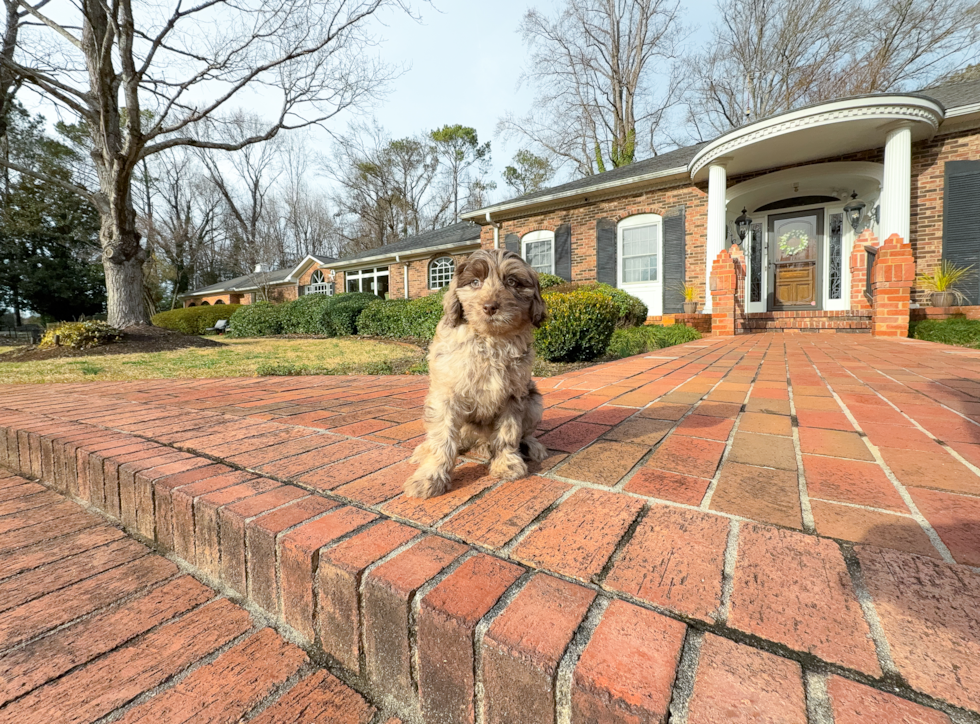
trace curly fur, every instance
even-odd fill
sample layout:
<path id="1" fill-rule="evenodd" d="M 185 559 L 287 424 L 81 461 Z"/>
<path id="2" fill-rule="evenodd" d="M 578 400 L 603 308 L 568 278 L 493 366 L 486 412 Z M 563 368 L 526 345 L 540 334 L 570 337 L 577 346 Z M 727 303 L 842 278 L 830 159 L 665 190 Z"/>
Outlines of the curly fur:
<path id="1" fill-rule="evenodd" d="M 515 253 L 501 250 L 479 250 L 458 266 L 444 300 L 444 313 L 429 351 L 430 388 L 425 402 L 424 415 L 427 437 L 411 457 L 420 467 L 405 483 L 406 495 L 424 499 L 447 492 L 458 452 L 472 449 L 490 460 L 490 475 L 506 481 L 524 477 L 529 472 L 521 450 L 535 463 L 544 459 L 547 450 L 533 436 L 542 415 L 543 401 L 530 375 L 534 359 L 533 329 L 544 321 L 545 309 L 536 272 Z"/>

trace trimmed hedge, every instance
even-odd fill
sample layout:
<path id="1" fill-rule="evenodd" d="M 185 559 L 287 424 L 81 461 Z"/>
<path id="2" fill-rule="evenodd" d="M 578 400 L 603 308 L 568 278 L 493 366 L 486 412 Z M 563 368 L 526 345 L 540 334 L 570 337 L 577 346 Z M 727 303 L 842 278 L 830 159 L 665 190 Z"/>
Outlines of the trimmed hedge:
<path id="1" fill-rule="evenodd" d="M 152 325 L 191 335 L 203 335 L 206 329 L 213 327 L 218 320 L 225 319 L 230 319 L 242 305 L 218 305 L 202 307 L 192 307 L 163 312 L 151 316 Z"/>
<path id="2" fill-rule="evenodd" d="M 566 280 L 556 275 L 545 273 L 539 273 L 538 276 L 540 287 L 542 290 L 557 286 L 567 284 Z"/>
<path id="3" fill-rule="evenodd" d="M 676 324 L 671 326 L 643 326 L 624 329 L 616 329 L 612 335 L 606 351 L 607 355 L 614 358 L 623 358 L 679 344 L 696 340 L 701 338 L 701 334 L 695 329 L 682 324 Z"/>
<path id="4" fill-rule="evenodd" d="M 565 293 L 580 290 L 586 290 L 600 293 L 612 299 L 618 311 L 617 327 L 621 329 L 643 325 L 648 315 L 648 308 L 641 300 L 622 290 L 603 283 L 591 282 L 570 282 L 552 287 L 548 291 Z"/>
<path id="5" fill-rule="evenodd" d="M 412 300 L 393 300 L 377 301 L 369 305 L 362 313 L 358 320 L 359 334 L 389 338 L 412 338 L 427 342 L 432 340 L 443 313 L 442 305 L 444 292 L 439 292 L 428 296 Z"/>
<path id="6" fill-rule="evenodd" d="M 327 314 L 335 332 L 339 336 L 346 336 L 358 334 L 358 319 L 362 312 L 372 303 L 380 301 L 379 297 L 370 293 L 352 292 L 339 294 L 328 298 L 332 301 L 327 304 Z"/>
<path id="7" fill-rule="evenodd" d="M 283 334 L 303 334 L 329 336 L 334 336 L 336 333 L 329 315 L 329 311 L 332 297 L 322 294 L 308 294 L 281 306 L 280 310 L 282 330 Z"/>
<path id="8" fill-rule="evenodd" d="M 617 307 L 609 296 L 593 290 L 576 289 L 568 292 L 548 292 L 543 295 L 548 309 L 548 319 L 535 333 L 535 345 L 537 353 L 546 360 L 556 362 L 589 361 L 601 356 L 606 350 L 616 325 L 619 314 Z"/>
<path id="9" fill-rule="evenodd" d="M 230 323 L 229 336 L 239 338 L 277 335 L 282 333 L 283 326 L 282 321 L 283 314 L 282 309 L 287 305 L 276 305 L 266 301 L 260 301 L 253 304 L 241 306 L 232 317 Z"/>
<path id="10" fill-rule="evenodd" d="M 49 348 L 55 346 L 55 336 L 58 336 L 58 345 L 75 349 L 86 349 L 115 342 L 123 337 L 123 332 L 103 321 L 90 320 L 81 322 L 68 322 L 62 323 L 46 332 L 39 343 L 39 348 Z"/>

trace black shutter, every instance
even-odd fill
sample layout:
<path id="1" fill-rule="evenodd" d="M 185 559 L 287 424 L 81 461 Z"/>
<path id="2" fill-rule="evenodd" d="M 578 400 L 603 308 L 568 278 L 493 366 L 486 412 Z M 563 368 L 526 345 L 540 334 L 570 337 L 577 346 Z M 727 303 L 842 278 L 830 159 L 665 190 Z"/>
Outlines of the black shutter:
<path id="1" fill-rule="evenodd" d="M 506 250 L 513 252 L 521 256 L 521 248 L 520 237 L 516 234 L 507 234 L 505 237 L 505 246 Z"/>
<path id="2" fill-rule="evenodd" d="M 967 305 L 976 305 L 980 300 L 980 237 L 980 161 L 950 161 L 945 163 L 945 180 L 943 234 L 943 258 L 961 266 L 974 265 L 974 272 L 960 290 L 967 296 Z"/>
<path id="3" fill-rule="evenodd" d="M 617 287 L 617 259 L 618 255 L 617 224 L 613 219 L 599 219 L 596 223 L 596 281 Z"/>
<path id="4" fill-rule="evenodd" d="M 685 209 L 682 205 L 674 214 L 663 218 L 663 258 L 661 262 L 662 274 L 663 314 L 679 313 L 683 311 L 684 296 L 681 286 L 686 280 L 685 262 L 686 256 L 685 217 Z"/>
<path id="5" fill-rule="evenodd" d="M 571 281 L 571 228 L 570 224 L 563 224 L 558 226 L 555 232 L 554 243 L 554 262 L 555 274 L 567 281 Z"/>

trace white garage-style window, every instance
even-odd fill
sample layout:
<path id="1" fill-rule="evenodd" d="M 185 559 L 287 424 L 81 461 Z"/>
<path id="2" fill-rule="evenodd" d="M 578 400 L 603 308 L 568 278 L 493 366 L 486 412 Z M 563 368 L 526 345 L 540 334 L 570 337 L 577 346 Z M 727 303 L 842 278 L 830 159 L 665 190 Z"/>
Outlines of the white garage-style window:
<path id="1" fill-rule="evenodd" d="M 304 291 L 305 294 L 321 293 L 326 294 L 330 294 L 330 284 L 326 281 L 325 276 L 321 270 L 315 270 L 311 276 L 309 284 L 305 286 Z"/>
<path id="2" fill-rule="evenodd" d="M 368 292 L 384 297 L 389 288 L 389 268 L 386 266 L 350 271 L 346 273 L 346 292 Z"/>
<path id="3" fill-rule="evenodd" d="M 661 315 L 663 305 L 662 274 L 663 225 L 661 216 L 653 214 L 641 214 L 621 220 L 618 225 L 618 257 L 617 280 L 620 288 L 641 299 L 647 306 L 649 315 Z"/>
<path id="4" fill-rule="evenodd" d="M 554 274 L 554 232 L 540 230 L 525 234 L 522 240 L 522 255 L 525 261 L 539 273 Z"/>
<path id="5" fill-rule="evenodd" d="M 455 260 L 449 256 L 435 258 L 429 265 L 429 289 L 440 289 L 450 283 L 456 267 Z"/>

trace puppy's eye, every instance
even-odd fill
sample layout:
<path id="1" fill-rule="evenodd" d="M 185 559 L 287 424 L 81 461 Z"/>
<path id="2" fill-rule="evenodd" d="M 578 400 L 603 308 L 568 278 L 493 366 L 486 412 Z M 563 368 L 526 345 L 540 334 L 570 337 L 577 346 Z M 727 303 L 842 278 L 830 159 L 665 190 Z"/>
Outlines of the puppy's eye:
<path id="1" fill-rule="evenodd" d="M 519 288 L 521 285 L 519 280 L 514 277 L 509 277 L 506 282 L 507 286 L 513 288 Z"/>
<path id="2" fill-rule="evenodd" d="M 482 281 L 479 279 L 474 279 L 474 280 L 470 282 L 468 286 L 475 289 L 480 288 L 481 284 L 482 286 Z"/>

